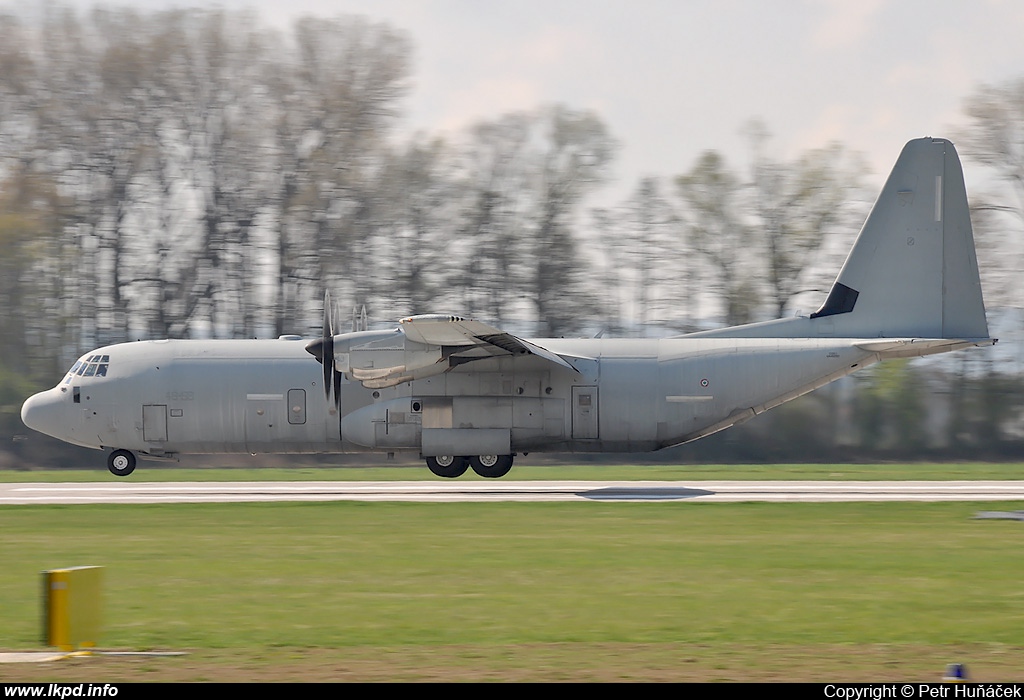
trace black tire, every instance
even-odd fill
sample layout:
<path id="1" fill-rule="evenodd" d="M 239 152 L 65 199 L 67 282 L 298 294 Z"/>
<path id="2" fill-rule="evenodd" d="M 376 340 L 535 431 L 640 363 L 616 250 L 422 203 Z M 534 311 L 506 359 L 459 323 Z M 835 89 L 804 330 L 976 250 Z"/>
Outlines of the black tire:
<path id="1" fill-rule="evenodd" d="M 475 473 L 482 477 L 489 478 L 499 478 L 506 475 L 513 465 L 513 455 L 483 455 L 470 457 L 470 464 Z"/>
<path id="2" fill-rule="evenodd" d="M 123 477 L 130 475 L 134 471 L 136 464 L 136 458 L 134 454 L 127 450 L 120 449 L 112 451 L 108 456 L 107 461 L 108 470 L 116 476 Z"/>
<path id="3" fill-rule="evenodd" d="M 425 460 L 430 471 L 437 476 L 445 478 L 456 478 L 464 474 L 468 468 L 469 464 L 465 457 L 451 456 L 439 456 L 435 457 L 426 457 Z"/>

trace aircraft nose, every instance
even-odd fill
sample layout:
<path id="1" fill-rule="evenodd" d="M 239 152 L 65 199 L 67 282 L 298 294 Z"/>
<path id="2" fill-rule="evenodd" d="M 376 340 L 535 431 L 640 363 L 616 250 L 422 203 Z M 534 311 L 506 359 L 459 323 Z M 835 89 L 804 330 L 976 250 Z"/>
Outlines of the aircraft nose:
<path id="1" fill-rule="evenodd" d="M 21 410 L 21 417 L 23 422 L 27 427 L 50 436 L 59 437 L 62 421 L 63 395 L 55 390 L 38 393 L 28 398 L 24 403 Z"/>

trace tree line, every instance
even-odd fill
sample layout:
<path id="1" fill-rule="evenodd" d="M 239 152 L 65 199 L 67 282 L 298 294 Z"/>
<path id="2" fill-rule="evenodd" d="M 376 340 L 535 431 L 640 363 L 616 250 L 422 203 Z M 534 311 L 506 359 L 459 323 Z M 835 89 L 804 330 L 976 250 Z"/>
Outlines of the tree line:
<path id="1" fill-rule="evenodd" d="M 245 337 L 319 333 L 324 289 L 381 322 L 421 312 L 452 311 L 535 335 L 671 333 L 812 311 L 825 295 L 871 202 L 862 158 L 839 143 L 788 160 L 771 159 L 768 130 L 755 120 L 748 123 L 749 163 L 739 170 L 710 150 L 673 178 L 642 178 L 623 202 L 593 208 L 589 197 L 609 178 L 618 143 L 598 114 L 564 105 L 547 105 L 482 121 L 454 135 L 403 134 L 402 103 L 409 91 L 413 48 L 402 30 L 358 17 L 301 19 L 287 32 L 266 28 L 254 14 L 214 10 L 181 10 L 153 13 L 99 8 L 83 14 L 54 4 L 33 16 L 0 15 L 0 404 L 9 434 L 20 433 L 15 408 L 29 391 L 52 383 L 74 358 L 92 347 L 139 338 Z M 972 126 L 958 141 L 961 153 L 992 173 L 992 189 L 976 200 L 975 224 L 989 305 L 1020 305 L 1012 279 L 1024 215 L 1024 89 L 1019 84 L 980 88 L 967 107 Z"/>

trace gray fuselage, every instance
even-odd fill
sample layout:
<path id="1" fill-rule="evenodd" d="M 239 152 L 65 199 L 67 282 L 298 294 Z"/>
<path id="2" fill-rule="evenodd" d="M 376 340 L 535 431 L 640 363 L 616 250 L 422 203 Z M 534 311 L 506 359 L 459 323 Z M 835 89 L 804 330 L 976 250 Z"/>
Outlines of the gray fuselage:
<path id="1" fill-rule="evenodd" d="M 181 453 L 326 453 L 411 450 L 423 454 L 494 452 L 558 451 L 563 452 L 648 451 L 686 442 L 735 424 L 876 361 L 878 354 L 856 347 L 854 340 L 830 338 L 672 338 L 668 339 L 550 339 L 534 341 L 568 359 L 576 372 L 532 355 L 484 358 L 436 376 L 376 390 L 343 379 L 338 409 L 324 397 L 322 368 L 298 340 L 186 340 L 146 341 L 109 346 L 86 355 L 109 357 L 104 376 L 67 375 L 56 387 L 29 399 L 23 414 L 32 428 L 85 447 L 124 449 L 157 456 Z"/>

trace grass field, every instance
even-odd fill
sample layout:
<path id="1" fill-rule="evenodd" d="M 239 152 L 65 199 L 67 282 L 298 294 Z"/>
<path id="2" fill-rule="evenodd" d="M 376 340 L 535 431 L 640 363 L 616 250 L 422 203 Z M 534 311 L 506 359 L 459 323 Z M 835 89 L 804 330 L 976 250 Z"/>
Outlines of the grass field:
<path id="1" fill-rule="evenodd" d="M 0 665 L 0 680 L 78 681 L 179 680 L 658 680 L 935 681 L 949 662 L 966 663 L 974 680 L 1024 681 L 1024 522 L 973 519 L 978 503 L 907 504 L 496 503 L 491 504 L 340 503 L 23 506 L 0 508 L 0 598 L 3 602 L 0 649 L 39 649 L 39 571 L 86 564 L 106 566 L 105 649 L 190 651 L 181 658 L 96 657 L 43 664 Z M 1022 503 L 985 504 L 984 509 L 1022 509 Z"/>

